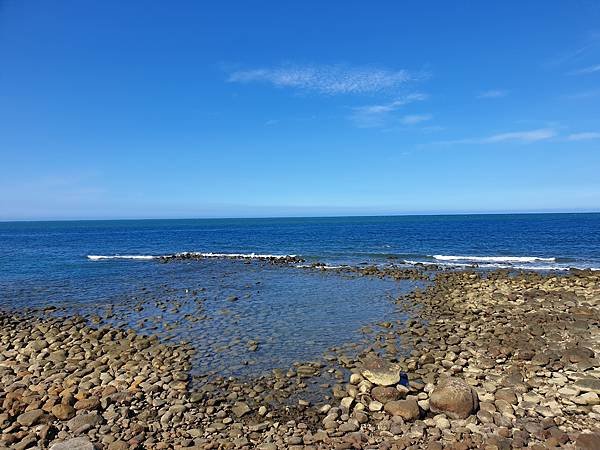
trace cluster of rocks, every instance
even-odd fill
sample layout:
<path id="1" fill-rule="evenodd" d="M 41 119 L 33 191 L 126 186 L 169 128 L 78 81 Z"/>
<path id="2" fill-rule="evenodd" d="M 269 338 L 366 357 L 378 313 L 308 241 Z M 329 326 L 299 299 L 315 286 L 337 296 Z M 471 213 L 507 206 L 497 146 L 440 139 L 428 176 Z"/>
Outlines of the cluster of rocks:
<path id="1" fill-rule="evenodd" d="M 82 318 L 56 319 L 0 313 L 0 448 L 51 448 L 55 450 L 82 449 L 105 448 L 113 450 L 133 448 L 160 448 L 160 442 L 177 442 L 179 432 L 176 423 L 186 411 L 190 349 L 183 346 L 171 347 L 160 343 L 156 337 L 143 337 L 127 331 L 106 328 L 94 329 L 88 327 Z"/>
<path id="2" fill-rule="evenodd" d="M 600 274 L 588 271 L 562 276 L 500 272 L 486 274 L 470 272 L 438 273 L 436 283 L 423 292 L 415 292 L 410 299 L 420 306 L 416 319 L 379 335 L 380 342 L 364 360 L 355 364 L 348 384 L 337 387 L 336 397 L 341 397 L 338 409 L 322 422 L 325 429 L 347 429 L 348 423 L 383 448 L 486 448 L 493 449 L 558 447 L 592 449 L 600 448 L 600 332 Z M 386 341 L 394 342 L 401 335 L 405 346 L 412 349 L 411 355 L 401 356 L 387 351 Z M 375 350 L 383 350 L 384 358 L 376 357 Z"/>
<path id="3" fill-rule="evenodd" d="M 260 261 L 275 264 L 286 265 L 302 263 L 306 260 L 302 258 L 294 255 L 269 255 L 247 254 L 224 254 L 192 252 L 182 252 L 177 254 L 159 256 L 157 260 L 163 263 L 186 260 L 222 259 L 226 259 L 241 260 L 249 262 L 252 261 Z"/>
<path id="4" fill-rule="evenodd" d="M 189 378 L 192 347 L 165 345 L 157 339 L 114 328 L 92 328 L 81 318 L 63 319 L 0 313 L 0 448 L 101 449 L 178 449 L 257 448 L 263 450 L 290 449 L 432 449 L 600 448 L 600 332 L 600 276 L 591 272 L 577 272 L 564 276 L 507 273 L 442 272 L 429 287 L 398 300 L 398 307 L 407 311 L 412 320 L 374 323 L 371 343 L 353 355 L 334 351 L 319 363 L 302 364 L 251 380 L 210 376 Z M 308 390 L 315 385 L 321 389 L 309 397 Z"/>
<path id="5" fill-rule="evenodd" d="M 390 278 L 396 280 L 430 280 L 432 274 L 436 267 L 423 266 L 419 267 L 407 267 L 390 264 L 386 265 L 372 265 L 358 266 L 344 265 L 331 267 L 319 261 L 303 267 L 311 269 L 317 269 L 346 274 L 353 274 L 381 278 Z"/>

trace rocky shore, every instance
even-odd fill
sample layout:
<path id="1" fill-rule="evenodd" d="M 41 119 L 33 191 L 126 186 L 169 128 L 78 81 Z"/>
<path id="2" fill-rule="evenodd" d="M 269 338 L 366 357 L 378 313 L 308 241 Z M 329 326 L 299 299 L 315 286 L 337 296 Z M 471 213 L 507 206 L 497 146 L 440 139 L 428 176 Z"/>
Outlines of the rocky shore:
<path id="1" fill-rule="evenodd" d="M 32 314 L 0 313 L 0 448 L 100 449 L 213 449 L 222 448 L 265 449 L 420 449 L 600 448 L 600 273 L 576 272 L 561 276 L 502 272 L 439 272 L 427 288 L 397 300 L 398 306 L 411 314 L 412 320 L 373 323 L 370 344 L 351 354 L 345 349 L 332 349 L 323 362 L 301 363 L 259 378 L 245 379 L 189 376 L 194 349 L 185 345 L 167 345 L 155 337 L 109 327 L 95 328 L 83 317 L 59 318 L 43 312 Z M 317 385 L 319 395 L 308 394 Z"/>

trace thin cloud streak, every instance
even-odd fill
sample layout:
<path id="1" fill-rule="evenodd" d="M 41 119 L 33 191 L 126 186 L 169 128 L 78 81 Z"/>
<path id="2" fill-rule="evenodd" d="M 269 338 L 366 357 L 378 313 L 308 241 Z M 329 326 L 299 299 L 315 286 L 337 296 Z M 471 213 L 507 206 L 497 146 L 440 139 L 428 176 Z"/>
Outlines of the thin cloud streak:
<path id="1" fill-rule="evenodd" d="M 600 72 L 600 64 L 596 64 L 596 65 L 591 66 L 576 70 L 570 73 L 573 75 L 583 75 L 592 74 L 598 72 Z"/>
<path id="2" fill-rule="evenodd" d="M 403 116 L 400 120 L 400 124 L 401 123 L 405 125 L 413 125 L 421 123 L 430 120 L 434 117 L 430 114 L 415 114 L 413 115 L 407 115 Z"/>
<path id="3" fill-rule="evenodd" d="M 340 64 L 338 65 L 282 65 L 277 67 L 235 71 L 229 75 L 228 82 L 237 83 L 245 83 L 260 82 L 283 88 L 289 88 L 329 95 L 350 94 L 365 94 L 383 92 L 397 88 L 410 81 L 414 81 L 421 78 L 404 70 L 393 70 L 371 67 L 354 67 Z"/>
<path id="4" fill-rule="evenodd" d="M 508 143 L 512 142 L 517 143 L 531 143 L 548 140 L 558 135 L 557 132 L 551 128 L 533 129 L 531 130 L 510 132 L 495 134 L 487 137 L 479 138 L 471 138 L 436 142 L 436 144 L 443 145 L 466 144 L 487 144 Z"/>
<path id="5" fill-rule="evenodd" d="M 600 89 L 595 89 L 597 90 L 592 90 L 580 92 L 572 94 L 566 95 L 565 98 L 571 100 L 583 100 L 593 98 L 600 96 Z"/>
<path id="6" fill-rule="evenodd" d="M 427 100 L 428 95 L 423 93 L 411 93 L 388 103 L 381 104 L 367 105 L 353 108 L 353 112 L 351 118 L 356 124 L 358 126 L 363 128 L 380 126 L 384 124 L 390 114 L 404 106 L 415 102 Z"/>
<path id="7" fill-rule="evenodd" d="M 504 97 L 508 95 L 508 91 L 506 90 L 497 89 L 493 90 L 490 90 L 482 92 L 477 96 L 477 98 L 484 99 L 491 99 L 500 98 Z"/>
<path id="8" fill-rule="evenodd" d="M 583 132 L 579 133 L 575 133 L 571 134 L 566 137 L 566 140 L 571 141 L 583 141 L 587 140 L 600 139 L 600 132 Z"/>

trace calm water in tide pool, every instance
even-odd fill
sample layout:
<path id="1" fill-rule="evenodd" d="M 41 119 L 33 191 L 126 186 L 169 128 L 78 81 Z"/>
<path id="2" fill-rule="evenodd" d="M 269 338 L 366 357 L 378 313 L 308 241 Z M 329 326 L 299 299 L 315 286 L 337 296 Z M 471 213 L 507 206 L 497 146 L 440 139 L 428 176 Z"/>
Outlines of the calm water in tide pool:
<path id="1" fill-rule="evenodd" d="M 199 349 L 198 370 L 235 374 L 256 373 L 275 367 L 288 367 L 292 362 L 318 358 L 329 348 L 358 340 L 361 326 L 391 318 L 403 318 L 391 300 L 415 287 L 415 283 L 346 276 L 254 261 L 223 260 L 181 261 L 162 264 L 152 257 L 186 251 L 249 254 L 297 255 L 309 262 L 322 261 L 330 265 L 392 262 L 409 266 L 419 263 L 459 268 L 475 264 L 484 268 L 510 267 L 537 270 L 563 270 L 569 267 L 600 268 L 600 214 L 547 214 L 543 215 L 432 216 L 291 219 L 177 220 L 48 222 L 0 223 L 0 307 L 14 309 L 55 305 L 66 306 L 69 312 L 110 316 L 112 322 L 148 332 L 156 332 L 170 339 L 191 341 Z"/>

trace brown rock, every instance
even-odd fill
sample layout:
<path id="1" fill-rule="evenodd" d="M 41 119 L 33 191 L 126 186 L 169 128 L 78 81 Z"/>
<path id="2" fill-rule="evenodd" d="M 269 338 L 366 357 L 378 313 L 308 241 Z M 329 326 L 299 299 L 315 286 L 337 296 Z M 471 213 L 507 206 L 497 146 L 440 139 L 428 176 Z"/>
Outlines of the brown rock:
<path id="1" fill-rule="evenodd" d="M 376 400 L 384 404 L 389 401 L 393 401 L 398 400 L 406 396 L 405 392 L 401 392 L 394 387 L 382 386 L 375 386 L 371 391 L 371 396 Z"/>
<path id="2" fill-rule="evenodd" d="M 76 410 L 72 406 L 65 404 L 58 404 L 54 405 L 51 411 L 54 416 L 60 420 L 66 420 L 70 419 L 75 416 Z"/>
<path id="3" fill-rule="evenodd" d="M 455 419 L 465 419 L 477 409 L 478 405 L 478 398 L 476 393 L 464 380 L 457 378 L 448 378 L 441 381 L 432 392 L 430 396 L 430 408 L 433 413 L 444 413 L 449 417 Z"/>
<path id="4" fill-rule="evenodd" d="M 576 448 L 583 450 L 596 450 L 600 449 L 600 433 L 583 433 L 578 436 L 576 440 Z"/>
<path id="5" fill-rule="evenodd" d="M 496 400 L 503 400 L 507 402 L 512 405 L 516 405 L 518 401 L 517 398 L 516 394 L 509 388 L 504 388 L 496 391 L 494 395 L 495 395 Z"/>
<path id="6" fill-rule="evenodd" d="M 74 409 L 77 410 L 84 410 L 89 411 L 96 410 L 100 405 L 100 400 L 96 397 L 91 397 L 77 401 L 74 405 Z"/>
<path id="7" fill-rule="evenodd" d="M 412 399 L 405 400 L 388 401 L 385 405 L 384 410 L 388 413 L 393 416 L 399 416 L 408 421 L 416 419 L 420 416 L 420 410 L 416 400 Z"/>

